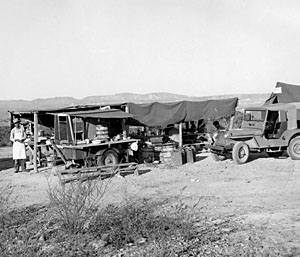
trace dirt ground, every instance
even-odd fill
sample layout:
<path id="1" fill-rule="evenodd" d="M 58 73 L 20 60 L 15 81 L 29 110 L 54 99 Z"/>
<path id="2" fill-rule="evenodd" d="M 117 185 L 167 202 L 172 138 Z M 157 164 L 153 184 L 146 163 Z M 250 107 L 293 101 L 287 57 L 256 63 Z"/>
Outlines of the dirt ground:
<path id="1" fill-rule="evenodd" d="M 247 225 L 248 230 L 243 232 L 250 237 L 257 229 L 263 236 L 262 244 L 266 247 L 278 247 L 278 249 L 286 249 L 293 256 L 300 256 L 300 161 L 293 161 L 288 157 L 276 158 L 269 158 L 263 154 L 253 155 L 250 161 L 243 165 L 237 165 L 230 159 L 220 162 L 213 161 L 209 153 L 202 153 L 197 156 L 197 161 L 177 167 L 156 166 L 152 165 L 141 166 L 142 175 L 129 175 L 122 178 L 115 177 L 110 183 L 104 201 L 115 203 L 129 197 L 159 197 L 164 196 L 177 198 L 180 194 L 187 204 L 198 203 L 199 207 L 197 215 L 208 217 L 233 217 L 235 221 Z M 13 189 L 15 208 L 27 206 L 34 204 L 45 204 L 48 200 L 47 194 L 48 184 L 54 185 L 58 183 L 58 179 L 55 173 L 55 167 L 38 173 L 28 172 L 15 174 L 11 168 L 0 171 L 0 186 L 9 184 Z"/>

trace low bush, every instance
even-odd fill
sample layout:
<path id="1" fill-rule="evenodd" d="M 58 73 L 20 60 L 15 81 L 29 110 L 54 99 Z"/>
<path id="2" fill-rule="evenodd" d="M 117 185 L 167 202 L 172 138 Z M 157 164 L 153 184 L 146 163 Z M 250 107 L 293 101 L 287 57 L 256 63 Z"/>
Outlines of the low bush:
<path id="1" fill-rule="evenodd" d="M 95 234 L 97 236 L 107 235 L 107 242 L 117 249 L 126 247 L 129 244 L 139 245 L 141 241 L 145 240 L 148 242 L 161 242 L 170 240 L 176 237 L 188 238 L 193 232 L 192 221 L 189 219 L 191 211 L 190 207 L 186 209 L 181 205 L 177 205 L 173 210 L 163 209 L 162 206 L 166 206 L 170 203 L 168 199 L 162 200 L 138 199 L 131 199 L 120 206 L 110 205 L 100 211 L 97 215 L 91 228 L 90 232 Z"/>
<path id="2" fill-rule="evenodd" d="M 75 234 L 83 231 L 85 226 L 87 226 L 93 216 L 93 213 L 99 208 L 101 203 L 101 199 L 105 193 L 109 180 L 99 180 L 95 180 L 81 181 L 74 181 L 66 185 L 60 185 L 52 187 L 50 185 L 48 192 L 50 202 L 51 218 L 61 226 L 66 232 Z"/>

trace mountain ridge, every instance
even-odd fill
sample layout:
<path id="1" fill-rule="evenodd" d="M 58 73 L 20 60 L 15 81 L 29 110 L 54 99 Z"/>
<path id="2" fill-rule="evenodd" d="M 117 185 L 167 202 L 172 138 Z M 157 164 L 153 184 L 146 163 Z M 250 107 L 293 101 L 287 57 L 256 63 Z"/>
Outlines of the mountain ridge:
<path id="1" fill-rule="evenodd" d="M 219 99 L 238 97 L 239 99 L 238 110 L 249 106 L 262 105 L 269 96 L 271 94 L 234 94 L 226 95 L 204 96 L 200 97 L 196 96 L 190 96 L 165 92 L 159 92 L 143 94 L 127 93 L 125 92 L 112 95 L 106 95 L 90 96 L 79 99 L 72 97 L 39 98 L 32 100 L 0 100 L 0 121 L 8 121 L 10 118 L 9 111 L 26 111 L 61 108 L 74 105 L 90 105 L 95 104 L 100 105 L 117 104 L 129 102 L 141 103 L 158 102 L 171 102 L 187 100 L 188 101 L 202 101 L 214 99 L 218 100 Z"/>

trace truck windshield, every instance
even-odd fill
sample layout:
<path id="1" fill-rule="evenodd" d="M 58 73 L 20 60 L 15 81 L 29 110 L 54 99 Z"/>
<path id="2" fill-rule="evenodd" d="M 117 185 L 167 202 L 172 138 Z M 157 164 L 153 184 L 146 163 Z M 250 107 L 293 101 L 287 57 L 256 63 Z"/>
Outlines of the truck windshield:
<path id="1" fill-rule="evenodd" d="M 244 114 L 244 120 L 247 121 L 263 121 L 265 120 L 266 112 L 265 110 L 246 110 Z"/>

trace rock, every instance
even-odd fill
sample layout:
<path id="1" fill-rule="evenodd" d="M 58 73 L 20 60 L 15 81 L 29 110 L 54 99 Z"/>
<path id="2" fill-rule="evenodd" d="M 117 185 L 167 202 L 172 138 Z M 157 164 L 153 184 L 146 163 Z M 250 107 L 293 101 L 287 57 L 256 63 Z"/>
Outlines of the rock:
<path id="1" fill-rule="evenodd" d="M 139 245 L 145 244 L 147 240 L 146 238 L 138 238 L 140 239 L 136 240 L 136 244 Z"/>
<path id="2" fill-rule="evenodd" d="M 110 234 L 108 233 L 104 233 L 102 234 L 101 235 L 101 240 L 105 241 L 103 242 L 108 242 L 110 237 Z"/>
<path id="3" fill-rule="evenodd" d="M 89 245 L 90 245 L 96 250 L 98 250 L 100 248 L 105 247 L 107 243 L 104 241 L 100 239 L 101 240 L 95 240 L 89 243 Z"/>
<path id="4" fill-rule="evenodd" d="M 233 231 L 233 229 L 231 228 L 222 228 L 221 230 L 226 233 L 229 233 Z"/>
<path id="5" fill-rule="evenodd" d="M 217 220 L 213 220 L 212 223 L 215 225 L 219 225 L 223 223 L 224 221 L 221 219 L 215 219 Z"/>

